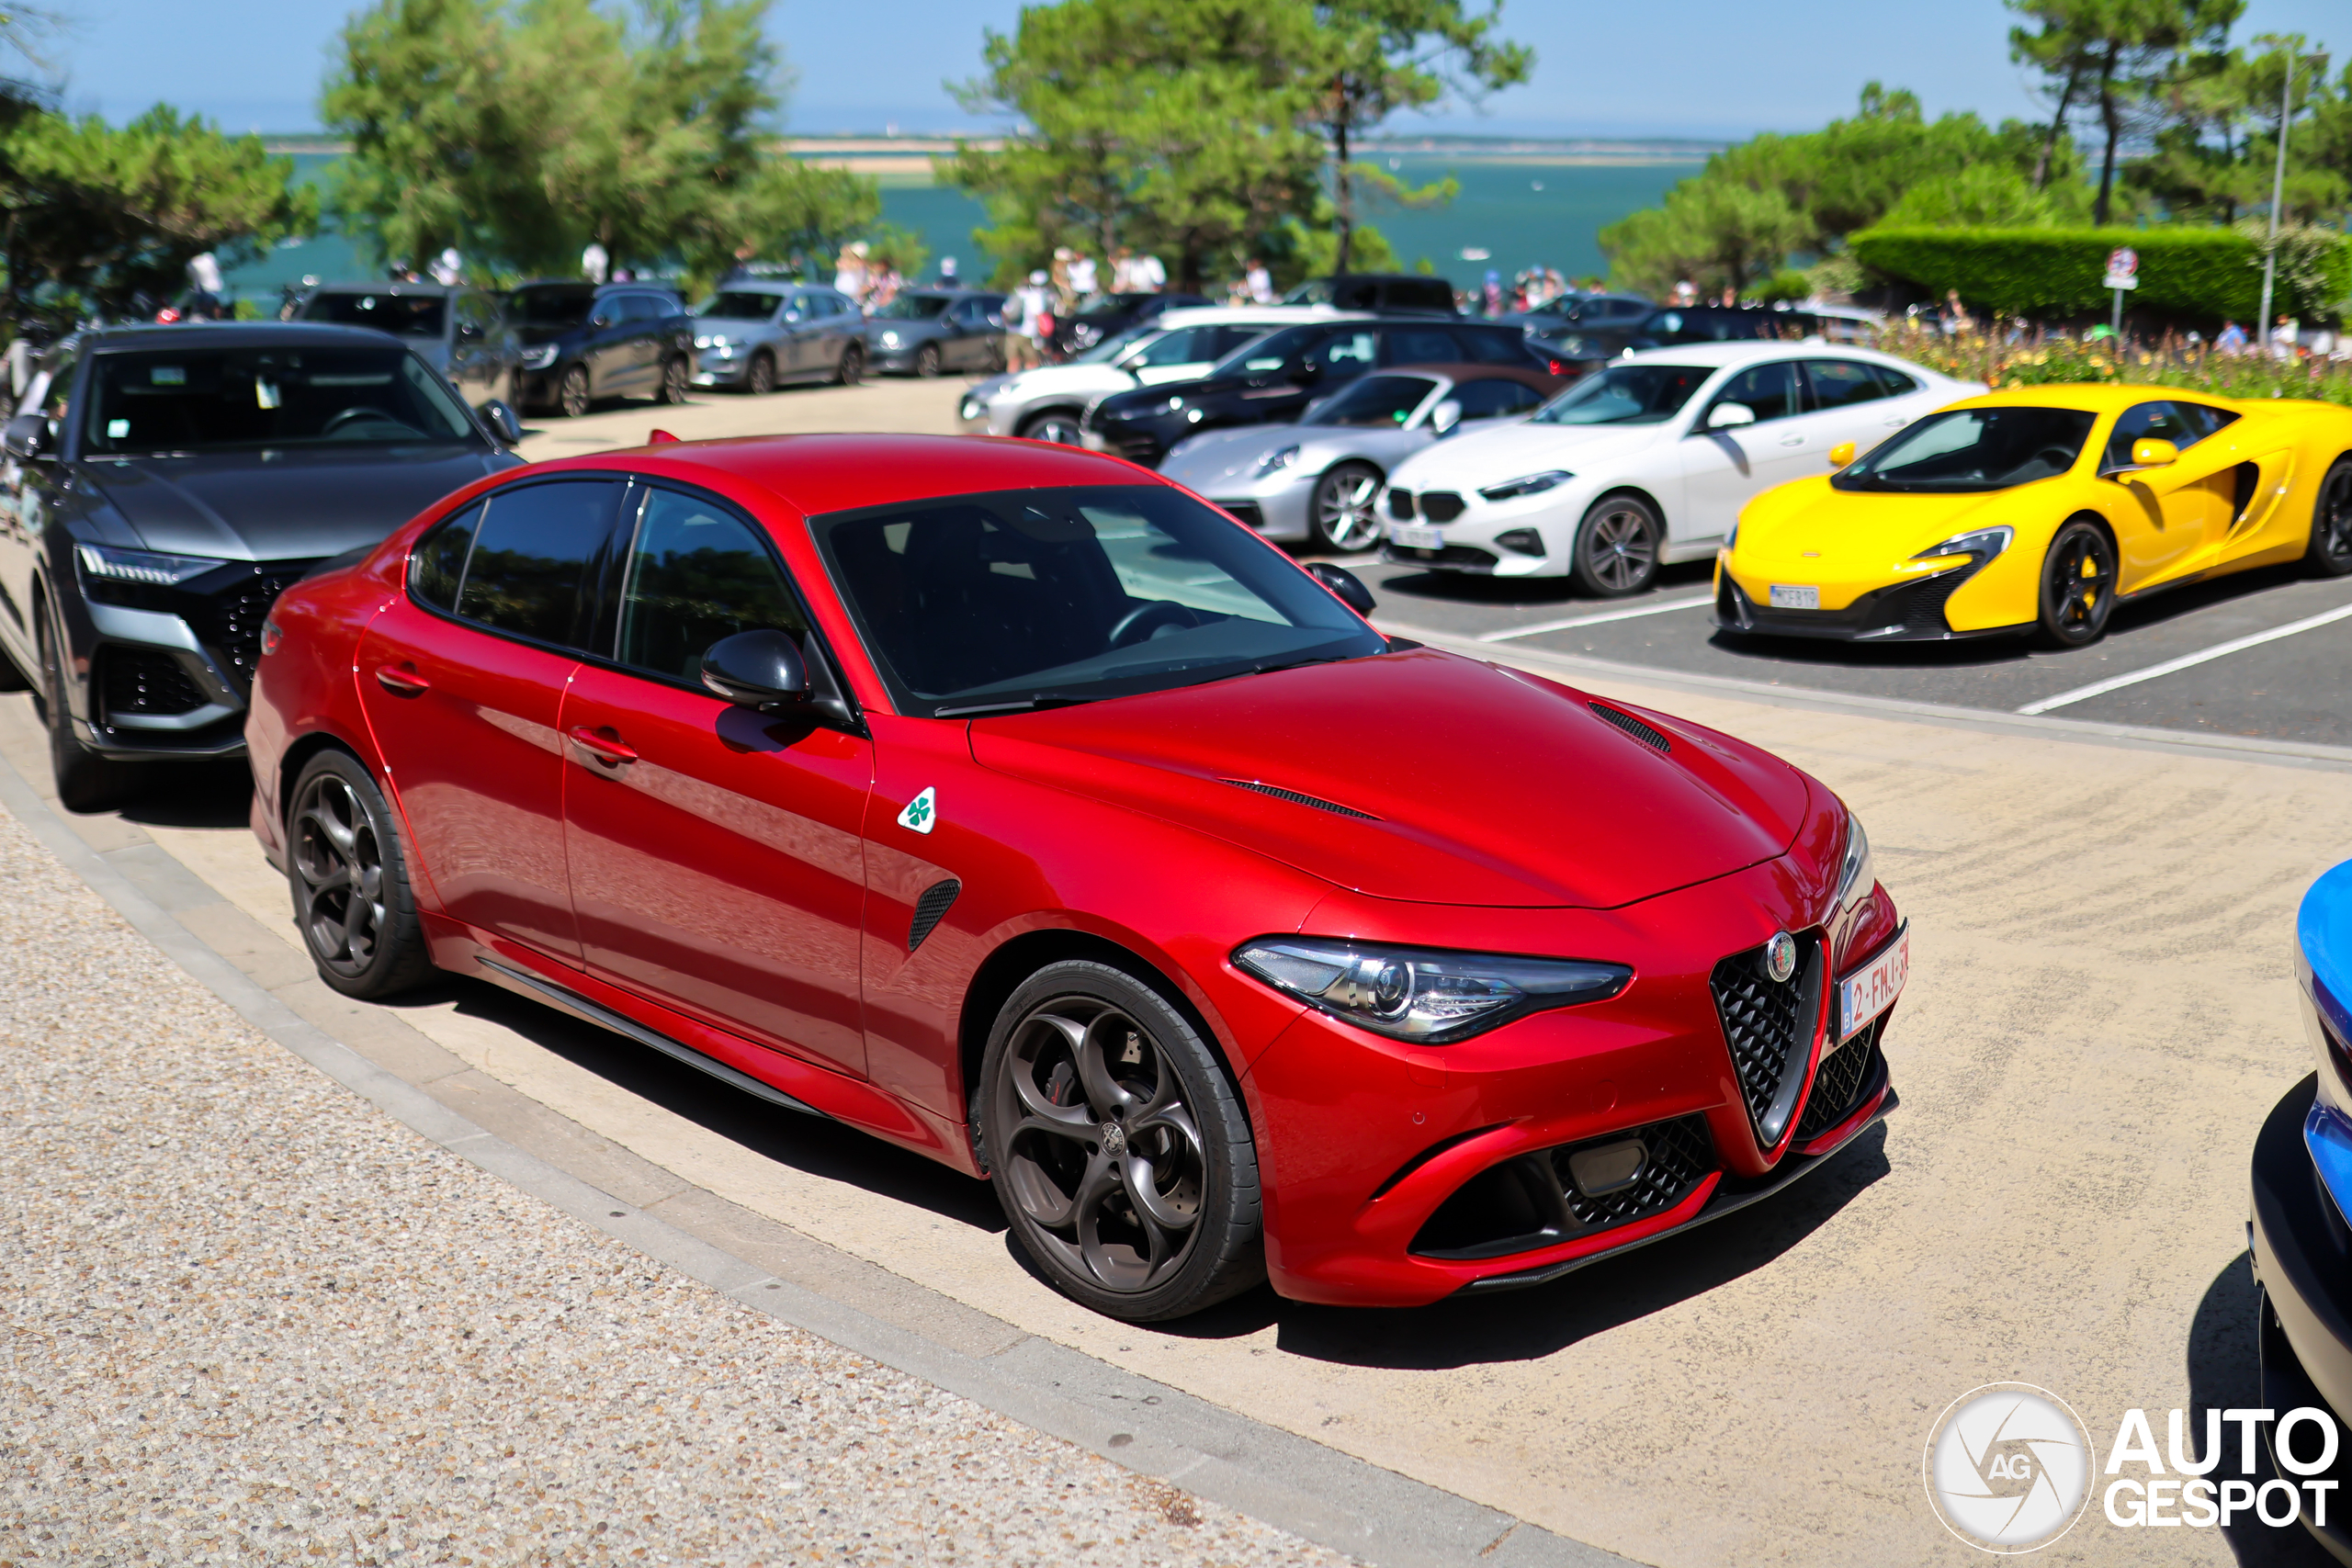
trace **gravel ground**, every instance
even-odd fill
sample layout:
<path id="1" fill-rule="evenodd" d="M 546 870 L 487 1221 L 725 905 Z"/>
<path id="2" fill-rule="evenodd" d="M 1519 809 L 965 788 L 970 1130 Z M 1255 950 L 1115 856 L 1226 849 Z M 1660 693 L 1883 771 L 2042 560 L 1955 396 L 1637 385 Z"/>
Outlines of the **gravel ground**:
<path id="1" fill-rule="evenodd" d="M 0 1412 L 0 1568 L 36 1563 L 766 1563 L 1342 1564 L 1348 1560 L 1108 1462 L 741 1307 L 513 1190 L 390 1121 L 254 1032 L 145 942 L 6 814 L 0 817 L 0 1319 L 6 1325 Z"/>

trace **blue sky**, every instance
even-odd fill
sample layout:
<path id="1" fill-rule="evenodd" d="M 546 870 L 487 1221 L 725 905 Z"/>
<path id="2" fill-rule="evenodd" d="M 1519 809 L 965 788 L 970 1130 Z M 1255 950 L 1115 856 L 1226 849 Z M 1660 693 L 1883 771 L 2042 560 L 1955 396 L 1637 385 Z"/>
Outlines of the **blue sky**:
<path id="1" fill-rule="evenodd" d="M 1453 108 L 1421 123 L 1433 129 L 1521 134 L 1744 136 L 1763 129 L 1805 130 L 1851 107 L 1861 84 L 1873 78 L 1917 91 L 1931 113 L 1968 107 L 1995 119 L 2035 112 L 2005 45 L 2010 17 L 1996 0 L 1863 6 L 1848 0 L 1688 1 L 1667 9 L 1513 0 L 1504 9 L 1507 31 L 1538 51 L 1534 82 L 1490 99 L 1482 114 Z M 65 106 L 120 120 L 162 99 L 211 117 L 232 130 L 293 131 L 315 127 L 315 96 L 345 9 L 300 0 L 243 0 L 192 10 L 181 0 L 79 0 L 68 32 L 50 51 L 62 70 Z M 798 76 L 787 124 L 797 131 L 949 130 L 975 124 L 940 85 L 975 73 L 984 28 L 1011 29 L 1019 0 L 777 0 L 775 30 Z M 2352 58 L 2352 15 L 2340 0 L 2251 0 L 2234 36 L 2300 31 Z"/>

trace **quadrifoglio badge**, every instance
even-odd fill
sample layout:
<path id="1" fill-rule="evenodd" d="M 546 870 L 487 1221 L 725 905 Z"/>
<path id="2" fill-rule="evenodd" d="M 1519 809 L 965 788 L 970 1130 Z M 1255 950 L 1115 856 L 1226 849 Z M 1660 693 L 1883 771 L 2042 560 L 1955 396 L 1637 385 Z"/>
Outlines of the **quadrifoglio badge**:
<path id="1" fill-rule="evenodd" d="M 2208 1408 L 2199 1446 L 2185 1411 L 2167 1412 L 2163 1447 L 2146 1410 L 2127 1409 L 2100 1465 L 2087 1429 L 2063 1399 L 2032 1384 L 1986 1384 L 1952 1402 L 1933 1425 L 1922 1460 L 1926 1490 L 1939 1519 L 1960 1539 L 1990 1553 L 2013 1554 L 2033 1551 L 2064 1536 L 2084 1514 L 2096 1490 L 2108 1525 L 2124 1529 L 2231 1527 L 2250 1515 L 2271 1527 L 2292 1525 L 2303 1515 L 2324 1526 L 2339 1482 L 2322 1478 L 2335 1467 L 2341 1445 L 2336 1422 L 2325 1409 Z M 2274 1473 L 2264 1455 L 2264 1427 L 2270 1427 L 2267 1447 L 2290 1479 Z"/>

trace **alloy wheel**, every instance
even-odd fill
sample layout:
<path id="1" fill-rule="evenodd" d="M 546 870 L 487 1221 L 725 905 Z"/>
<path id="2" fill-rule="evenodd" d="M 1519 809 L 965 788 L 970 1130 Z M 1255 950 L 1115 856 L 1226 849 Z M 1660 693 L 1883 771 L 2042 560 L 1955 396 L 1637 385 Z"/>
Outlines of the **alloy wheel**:
<path id="1" fill-rule="evenodd" d="M 297 877 L 302 929 L 315 959 L 340 975 L 357 977 L 372 964 L 388 923 L 383 849 L 379 829 L 368 808 L 345 779 L 327 772 L 312 778 L 295 807 L 290 859 Z"/>
<path id="2" fill-rule="evenodd" d="M 2312 563 L 2323 576 L 2339 576 L 2352 571 L 2352 459 L 2340 459 L 2324 478 L 2314 509 L 2309 555 Z"/>
<path id="3" fill-rule="evenodd" d="M 1023 438 L 1072 446 L 1082 446 L 1082 438 L 1079 420 L 1069 413 L 1055 412 L 1041 416 L 1029 423 L 1020 433 Z"/>
<path id="4" fill-rule="evenodd" d="M 1183 1265 L 1198 1240 L 1207 1165 L 1200 1134 L 1182 1095 L 1182 1081 L 1150 1030 L 1124 1010 L 1094 998 L 1071 995 L 1043 1001 L 1016 1025 L 1002 1061 L 998 1089 L 1003 1137 L 999 1177 L 1035 1231 L 1033 1240 L 1052 1250 L 1064 1266 L 1113 1293 L 1137 1294 L 1168 1281 Z"/>
<path id="5" fill-rule="evenodd" d="M 2065 648 L 2081 647 L 2098 639 L 2103 633 L 2115 604 L 2117 568 L 2113 548 L 2098 527 L 2080 521 L 2062 530 L 2045 558 L 2041 600 L 2043 627 L 2052 641 Z"/>
<path id="6" fill-rule="evenodd" d="M 748 372 L 748 390 L 754 395 L 763 395 L 774 391 L 775 384 L 775 370 L 773 358 L 764 352 L 754 355 Z"/>
<path id="7" fill-rule="evenodd" d="M 854 387 L 859 385 L 863 377 L 865 366 L 865 355 L 862 346 L 853 343 L 844 349 L 837 368 L 837 382 L 843 387 Z"/>
<path id="8" fill-rule="evenodd" d="M 1632 593 L 1646 586 L 1657 572 L 1658 558 L 1657 526 L 1652 513 L 1628 496 L 1605 502 L 1588 515 L 1581 536 L 1580 552 L 1586 573 L 1600 592 L 1612 596 Z"/>
<path id="9" fill-rule="evenodd" d="M 582 418 L 589 411 L 591 400 L 589 378 L 583 367 L 574 366 L 566 371 L 560 384 L 558 398 L 560 411 L 568 418 Z"/>
<path id="10" fill-rule="evenodd" d="M 682 358 L 673 357 L 664 361 L 658 400 L 663 404 L 675 405 L 684 403 L 688 397 L 689 375 L 687 366 Z"/>
<path id="11" fill-rule="evenodd" d="M 918 377 L 925 378 L 935 378 L 942 372 L 943 357 L 938 345 L 934 344 L 924 344 L 919 349 L 915 356 L 913 368 Z"/>
<path id="12" fill-rule="evenodd" d="M 1315 525 L 1321 537 L 1336 549 L 1352 551 L 1369 547 L 1378 537 L 1380 526 L 1374 508 L 1380 484 L 1378 476 L 1363 466 L 1348 465 L 1327 473 L 1315 493 Z"/>

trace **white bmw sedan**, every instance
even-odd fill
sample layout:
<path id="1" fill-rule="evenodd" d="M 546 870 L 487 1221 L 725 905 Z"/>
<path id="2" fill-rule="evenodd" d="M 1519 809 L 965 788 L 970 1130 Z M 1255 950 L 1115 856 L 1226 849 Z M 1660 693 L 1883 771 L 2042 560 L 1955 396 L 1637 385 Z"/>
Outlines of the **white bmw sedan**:
<path id="1" fill-rule="evenodd" d="M 1849 443 L 1864 452 L 1917 417 L 1983 389 L 1873 351 L 1815 342 L 1695 344 L 1631 354 L 1598 369 L 1523 421 L 1457 436 L 1413 455 L 1391 472 L 1384 500 L 1385 558 L 1398 564 L 1502 576 L 1573 576 L 1587 592 L 1613 598 L 1647 589 L 1661 564 L 1710 557 L 1724 541 L 1745 502 L 1762 491 L 1827 468 L 1832 450 Z"/>

